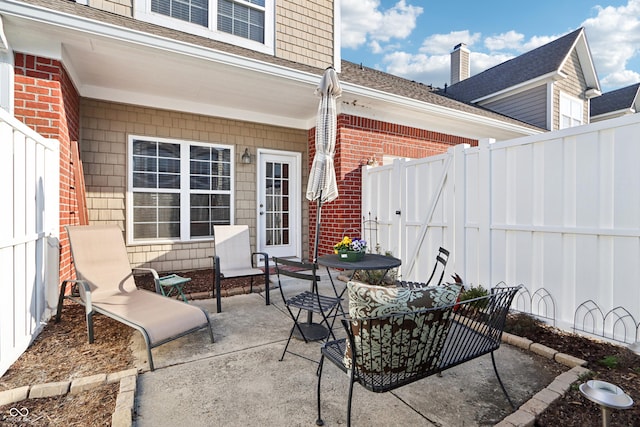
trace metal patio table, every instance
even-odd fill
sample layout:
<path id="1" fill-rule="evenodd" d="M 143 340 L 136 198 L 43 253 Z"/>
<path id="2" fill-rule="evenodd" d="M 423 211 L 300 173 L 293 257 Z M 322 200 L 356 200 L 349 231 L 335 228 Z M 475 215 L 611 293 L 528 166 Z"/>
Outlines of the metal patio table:
<path id="1" fill-rule="evenodd" d="M 360 261 L 345 261 L 340 258 L 338 254 L 325 255 L 318 257 L 317 264 L 327 267 L 327 273 L 329 273 L 329 268 L 331 268 L 354 271 L 349 278 L 352 279 L 356 272 L 362 270 L 383 270 L 384 273 L 381 277 L 380 281 L 385 277 L 389 270 L 400 266 L 402 262 L 400 259 L 390 256 L 366 253 Z M 331 274 L 328 274 L 335 291 L 336 290 Z M 343 292 L 338 296 L 342 296 Z"/>

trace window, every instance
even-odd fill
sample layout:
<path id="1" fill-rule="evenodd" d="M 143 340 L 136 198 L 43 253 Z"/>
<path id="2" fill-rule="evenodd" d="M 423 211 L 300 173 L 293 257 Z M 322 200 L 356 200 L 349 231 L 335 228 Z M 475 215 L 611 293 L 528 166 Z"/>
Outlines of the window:
<path id="1" fill-rule="evenodd" d="M 572 97 L 561 92 L 560 97 L 560 129 L 576 126 L 583 124 L 583 101 L 577 98 Z"/>
<path id="2" fill-rule="evenodd" d="M 274 32 L 275 0 L 134 0 L 134 18 L 173 29 L 229 43 L 270 54 L 274 54 Z"/>
<path id="3" fill-rule="evenodd" d="M 264 0 L 251 0 L 245 2 L 226 0 L 218 0 L 218 29 L 222 31 L 262 43 L 264 42 Z"/>
<path id="4" fill-rule="evenodd" d="M 192 23 L 207 27 L 208 27 L 208 0 L 151 0 L 151 11 Z"/>
<path id="5" fill-rule="evenodd" d="M 231 224 L 231 213 L 233 209 L 232 187 L 233 165 L 231 160 L 233 156 L 232 147 L 220 145 L 132 136 L 129 139 L 129 197 L 128 201 L 129 223 L 129 239 L 134 242 L 163 240 L 178 241 L 213 237 L 213 224 Z"/>

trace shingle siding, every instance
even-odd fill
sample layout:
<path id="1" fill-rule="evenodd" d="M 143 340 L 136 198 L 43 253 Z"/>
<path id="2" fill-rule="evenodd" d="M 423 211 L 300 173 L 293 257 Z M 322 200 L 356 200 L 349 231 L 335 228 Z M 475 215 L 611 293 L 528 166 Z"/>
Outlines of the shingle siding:
<path id="1" fill-rule="evenodd" d="M 515 95 L 507 97 L 491 103 L 482 104 L 482 106 L 491 110 L 525 122 L 542 128 L 546 128 L 546 118 L 547 104 L 546 100 L 547 94 L 546 84 L 541 86 L 521 92 Z"/>
<path id="2" fill-rule="evenodd" d="M 310 0 L 306 1 L 296 0 L 283 0 L 277 2 L 276 15 L 276 56 L 285 59 L 320 68 L 324 68 L 334 65 L 334 45 L 333 41 L 334 33 L 334 0 Z"/>

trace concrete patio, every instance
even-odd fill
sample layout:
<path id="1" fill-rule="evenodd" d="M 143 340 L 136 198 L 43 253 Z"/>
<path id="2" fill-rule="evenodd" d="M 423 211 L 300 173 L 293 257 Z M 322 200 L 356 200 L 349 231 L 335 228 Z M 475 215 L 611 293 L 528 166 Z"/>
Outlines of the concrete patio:
<path id="1" fill-rule="evenodd" d="M 200 300 L 191 302 L 208 310 L 211 314 L 216 343 L 211 343 L 205 330 L 153 349 L 156 371 L 147 371 L 146 354 L 141 336 L 135 334 L 133 343 L 136 366 L 146 371 L 138 376 L 136 396 L 136 412 L 133 421 L 136 426 L 238 426 L 255 425 L 278 426 L 315 426 L 316 406 L 317 363 L 289 354 L 279 362 L 292 323 L 284 308 L 278 289 L 271 289 L 272 306 L 265 306 L 263 294 L 240 295 L 223 299 L 223 313 L 215 314 L 215 300 Z M 493 370 L 490 356 L 486 355 L 445 372 L 442 377 L 433 376 L 390 393 L 380 394 L 371 393 L 356 384 L 354 391 L 352 422 L 354 426 L 480 426 L 495 425 L 513 412 L 500 389 Z M 505 344 L 495 355 L 499 372 L 512 399 L 519 407 L 554 381 L 556 376 L 546 371 L 533 353 Z M 322 407 L 325 426 L 346 425 L 346 405 L 349 379 L 336 367 L 327 362 L 324 370 L 322 386 Z M 292 340 L 290 349 L 312 360 L 320 360 L 319 344 Z M 306 285 L 290 280 L 284 283 L 288 292 L 298 292 Z M 329 279 L 324 277 L 321 286 L 330 291 Z M 343 336 L 342 327 L 337 325 L 335 330 Z"/>

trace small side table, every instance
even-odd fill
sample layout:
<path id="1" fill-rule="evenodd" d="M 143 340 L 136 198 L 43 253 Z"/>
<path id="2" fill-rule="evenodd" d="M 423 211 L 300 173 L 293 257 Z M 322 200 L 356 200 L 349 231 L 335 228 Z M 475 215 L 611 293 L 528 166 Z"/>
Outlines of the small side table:
<path id="1" fill-rule="evenodd" d="M 172 274 L 164 277 L 161 277 L 158 279 L 161 291 L 164 296 L 170 297 L 173 293 L 177 291 L 185 302 L 188 303 L 188 301 L 182 290 L 183 286 L 187 283 L 191 281 L 191 278 L 187 278 L 179 276 L 175 274 Z"/>

